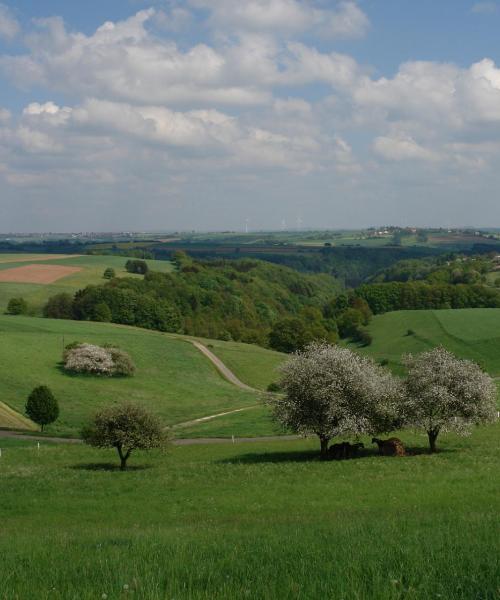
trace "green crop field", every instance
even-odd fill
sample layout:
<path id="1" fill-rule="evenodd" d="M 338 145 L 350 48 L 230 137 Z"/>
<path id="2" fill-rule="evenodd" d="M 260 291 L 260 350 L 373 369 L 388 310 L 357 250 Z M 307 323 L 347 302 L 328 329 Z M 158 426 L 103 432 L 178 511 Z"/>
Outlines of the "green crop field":
<path id="1" fill-rule="evenodd" d="M 129 274 L 125 270 L 125 264 L 128 258 L 119 256 L 92 256 L 88 255 L 63 257 L 31 254 L 0 254 L 0 270 L 10 269 L 31 264 L 57 265 L 82 268 L 82 270 L 62 278 L 51 284 L 16 283 L 6 282 L 0 282 L 0 312 L 4 311 L 10 298 L 15 297 L 22 297 L 27 301 L 31 314 L 40 315 L 43 306 L 51 295 L 63 292 L 73 293 L 87 285 L 104 283 L 103 272 L 108 267 L 114 268 L 118 277 L 142 277 L 138 275 Z M 167 261 L 147 260 L 150 270 L 166 272 L 172 269 L 171 263 Z"/>
<path id="2" fill-rule="evenodd" d="M 247 406 L 254 406 L 260 402 L 259 394 L 242 390 L 223 379 L 212 364 L 185 338 L 134 328 L 107 324 L 0 315 L 0 363 L 3 367 L 0 382 L 0 396 L 4 403 L 22 413 L 27 396 L 33 387 L 43 384 L 49 385 L 60 402 L 61 415 L 57 423 L 46 428 L 49 434 L 75 435 L 86 418 L 100 406 L 123 399 L 145 404 L 164 419 L 166 423 L 172 424 Z M 101 344 L 112 343 L 129 352 L 138 368 L 133 378 L 107 378 L 87 376 L 70 376 L 63 371 L 60 364 L 63 345 L 75 341 Z M 224 342 L 217 342 L 218 351 L 225 357 L 231 357 L 231 364 L 245 383 L 256 386 L 272 380 L 274 376 L 272 364 L 282 359 L 282 355 L 249 345 L 230 343 L 224 352 Z M 261 368 L 258 377 L 248 365 L 252 363 Z"/>
<path id="3" fill-rule="evenodd" d="M 500 377 L 500 309 L 464 309 L 454 310 L 397 311 L 374 317 L 368 328 L 373 337 L 373 343 L 365 348 L 359 348 L 360 352 L 365 352 L 378 360 L 387 359 L 397 372 L 401 371 L 401 356 L 407 352 L 417 353 L 436 346 L 442 345 L 459 356 L 474 360 L 493 376 Z M 408 335 L 410 329 L 413 333 Z"/>
<path id="4" fill-rule="evenodd" d="M 47 600 L 90 599 L 197 600 L 254 598 L 265 600 L 297 599 L 424 600 L 495 600 L 500 586 L 498 563 L 500 532 L 498 514 L 500 507 L 497 484 L 500 424 L 477 429 L 470 438 L 443 435 L 440 454 L 430 456 L 422 449 L 426 443 L 424 437 L 400 434 L 414 452 L 406 458 L 378 457 L 369 446 L 358 460 L 322 462 L 317 459 L 317 441 L 307 441 L 174 447 L 165 453 L 137 453 L 131 457 L 129 472 L 115 471 L 116 453 L 80 446 L 43 444 L 38 452 L 33 441 L 2 440 L 0 471 L 2 534 L 0 541 L 0 599 Z"/>

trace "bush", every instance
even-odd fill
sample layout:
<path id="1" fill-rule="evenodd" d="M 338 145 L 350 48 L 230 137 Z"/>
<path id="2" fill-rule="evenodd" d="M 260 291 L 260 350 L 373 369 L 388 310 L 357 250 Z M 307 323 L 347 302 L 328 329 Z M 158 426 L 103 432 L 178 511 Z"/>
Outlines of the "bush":
<path id="1" fill-rule="evenodd" d="M 41 430 L 43 431 L 44 426 L 53 422 L 59 417 L 59 409 L 57 401 L 50 389 L 46 386 L 39 386 L 32 391 L 27 400 L 25 411 L 28 417 L 37 424 L 41 426 Z"/>
<path id="2" fill-rule="evenodd" d="M 81 344 L 72 344 L 70 348 L 66 347 L 65 351 L 63 355 L 64 366 L 67 371 L 75 373 L 83 373 L 95 375 L 114 376 L 130 376 L 134 374 L 135 370 L 135 366 L 129 355 L 124 351 L 118 348 L 112 346 L 102 347 L 95 345 L 85 343 Z"/>
<path id="3" fill-rule="evenodd" d="M 106 303 L 102 302 L 95 305 L 93 312 L 93 321 L 100 322 L 111 322 L 112 318 L 112 314 L 110 308 Z"/>
<path id="4" fill-rule="evenodd" d="M 103 274 L 103 278 L 108 279 L 112 279 L 116 277 L 116 273 L 114 269 L 110 267 L 106 268 Z"/>
<path id="5" fill-rule="evenodd" d="M 43 311 L 44 316 L 48 318 L 63 319 L 73 319 L 73 299 L 71 295 L 67 293 L 61 293 L 50 297 Z"/>
<path id="6" fill-rule="evenodd" d="M 267 391 L 273 393 L 277 393 L 281 391 L 281 386 L 279 382 L 271 382 L 267 387 Z"/>
<path id="7" fill-rule="evenodd" d="M 141 274 L 145 275 L 149 270 L 147 263 L 143 260 L 139 260 L 128 260 L 125 266 L 126 270 L 130 273 Z"/>
<path id="8" fill-rule="evenodd" d="M 8 303 L 7 308 L 7 314 L 12 315 L 24 315 L 28 313 L 28 306 L 24 298 L 18 297 L 20 298 L 11 298 Z"/>
<path id="9" fill-rule="evenodd" d="M 114 375 L 121 376 L 132 376 L 135 371 L 135 366 L 131 358 L 128 353 L 116 347 L 109 347 L 105 349 L 107 349 L 111 355 L 112 360 L 114 364 Z"/>
<path id="10" fill-rule="evenodd" d="M 352 339 L 357 342 L 364 347 L 371 345 L 373 341 L 371 334 L 365 329 L 359 328 L 353 334 Z"/>
<path id="11" fill-rule="evenodd" d="M 415 335 L 415 331 L 412 329 L 408 329 L 406 335 L 407 336 L 413 336 Z"/>

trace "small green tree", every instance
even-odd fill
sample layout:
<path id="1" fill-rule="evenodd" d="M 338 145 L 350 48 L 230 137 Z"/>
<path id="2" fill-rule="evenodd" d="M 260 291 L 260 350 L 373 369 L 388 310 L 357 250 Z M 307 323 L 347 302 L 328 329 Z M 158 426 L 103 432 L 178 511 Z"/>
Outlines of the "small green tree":
<path id="1" fill-rule="evenodd" d="M 116 277 L 116 273 L 114 269 L 110 267 L 106 268 L 103 274 L 103 277 L 106 279 L 112 279 Z"/>
<path id="2" fill-rule="evenodd" d="M 84 442 L 94 447 L 101 448 L 116 448 L 120 459 L 120 469 L 125 471 L 128 459 L 133 451 L 137 449 L 147 450 L 163 446 L 168 439 L 160 420 L 142 407 L 134 404 L 125 403 L 106 408 L 98 412 L 93 419 L 81 432 Z"/>
<path id="3" fill-rule="evenodd" d="M 54 422 L 59 417 L 59 408 L 58 403 L 51 390 L 46 386 L 42 385 L 33 389 L 27 400 L 25 411 L 28 417 L 40 426 L 43 432 L 44 426 Z"/>
<path id="4" fill-rule="evenodd" d="M 93 321 L 102 322 L 111 322 L 112 318 L 112 314 L 109 307 L 106 303 L 103 302 L 96 304 L 93 310 Z"/>
<path id="5" fill-rule="evenodd" d="M 43 311 L 44 316 L 48 318 L 61 319 L 73 319 L 73 297 L 67 293 L 61 293 L 50 297 Z"/>
<path id="6" fill-rule="evenodd" d="M 312 335 L 302 320 L 292 317 L 279 320 L 275 323 L 269 335 L 269 345 L 275 350 L 288 353 L 294 352 L 302 349 L 313 340 Z"/>
<path id="7" fill-rule="evenodd" d="M 138 259 L 134 260 L 127 260 L 125 267 L 127 272 L 131 273 L 140 274 L 147 274 L 149 269 L 146 261 Z"/>
<path id="8" fill-rule="evenodd" d="M 8 303 L 7 310 L 7 314 L 12 315 L 23 315 L 28 313 L 28 306 L 26 302 L 21 296 L 17 298 L 11 298 Z"/>

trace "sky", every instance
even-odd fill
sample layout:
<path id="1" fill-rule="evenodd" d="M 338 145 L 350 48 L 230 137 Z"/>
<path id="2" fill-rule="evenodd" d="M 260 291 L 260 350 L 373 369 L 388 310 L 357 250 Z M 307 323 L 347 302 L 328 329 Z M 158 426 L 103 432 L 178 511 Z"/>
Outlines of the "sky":
<path id="1" fill-rule="evenodd" d="M 434 0 L 98 0 L 0 0 L 0 232 L 243 230 L 311 228 L 355 228 L 388 224 L 405 226 L 500 227 L 500 1 Z"/>

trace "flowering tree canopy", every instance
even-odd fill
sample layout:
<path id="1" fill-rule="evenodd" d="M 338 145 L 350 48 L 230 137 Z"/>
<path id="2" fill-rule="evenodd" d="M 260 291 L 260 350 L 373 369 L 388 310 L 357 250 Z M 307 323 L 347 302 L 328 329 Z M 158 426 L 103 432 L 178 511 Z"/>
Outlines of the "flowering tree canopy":
<path id="1" fill-rule="evenodd" d="M 273 410 L 274 418 L 284 426 L 300 434 L 316 434 L 320 439 L 322 457 L 326 456 L 329 439 L 339 435 L 355 435 L 392 430 L 396 418 L 398 401 L 402 396 L 402 386 L 393 376 L 371 360 L 348 349 L 323 343 L 311 343 L 304 351 L 296 353 L 281 367 L 281 386 L 285 395 L 275 397 L 269 400 Z"/>
<path id="2" fill-rule="evenodd" d="M 406 391 L 403 407 L 404 420 L 409 425 L 423 429 L 427 432 L 431 451 L 436 451 L 436 440 L 440 431 L 455 431 L 461 434 L 467 434 L 472 424 L 490 421 L 495 417 L 496 397 L 496 387 L 491 377 L 482 371 L 478 365 L 471 361 L 460 359 L 441 347 L 416 355 L 407 355 L 403 361 L 408 369 L 408 375 L 405 383 Z"/>

